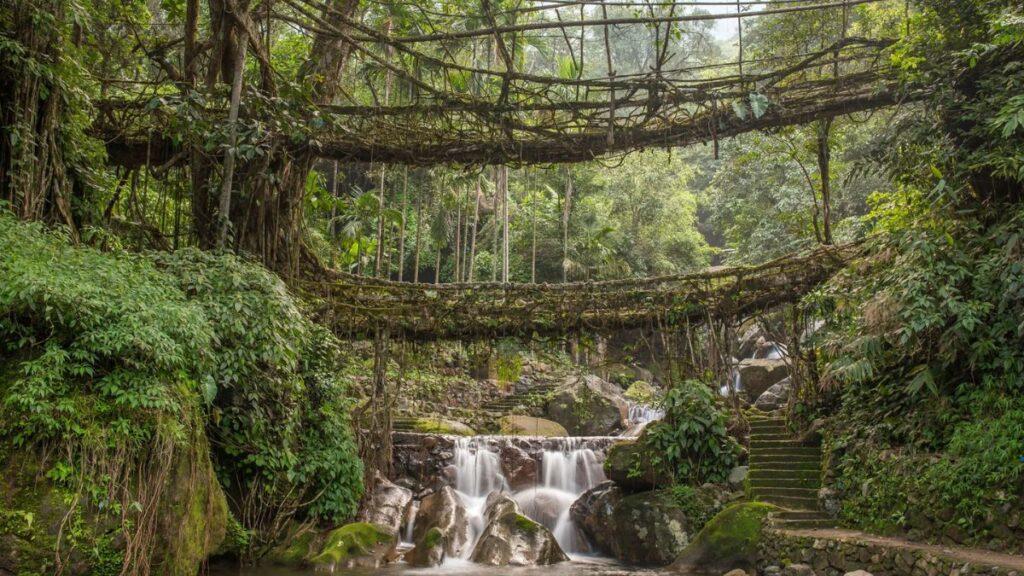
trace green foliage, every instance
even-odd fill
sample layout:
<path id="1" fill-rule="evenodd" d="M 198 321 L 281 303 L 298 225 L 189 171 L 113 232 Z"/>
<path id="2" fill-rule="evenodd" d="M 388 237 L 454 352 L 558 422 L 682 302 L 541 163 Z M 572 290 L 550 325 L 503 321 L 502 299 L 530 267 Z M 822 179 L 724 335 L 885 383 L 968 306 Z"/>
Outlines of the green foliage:
<path id="1" fill-rule="evenodd" d="M 362 491 L 362 470 L 351 435 L 345 391 L 336 374 L 337 343 L 329 333 L 305 319 L 278 278 L 259 267 L 232 256 L 215 256 L 193 250 L 147 256 L 70 246 L 60 234 L 0 213 L 0 329 L 5 344 L 0 353 L 1 434 L 16 447 L 48 443 L 67 446 L 46 474 L 61 485 L 76 486 L 82 481 L 95 498 L 103 497 L 104 478 L 83 477 L 76 454 L 83 450 L 119 455 L 129 461 L 157 444 L 158 438 L 181 443 L 204 409 L 220 480 L 244 496 L 255 495 L 266 506 L 281 505 L 284 498 L 297 498 L 308 516 L 336 521 L 352 516 Z"/>
<path id="2" fill-rule="evenodd" d="M 664 400 L 665 418 L 648 426 L 643 437 L 646 453 L 654 466 L 668 468 L 676 482 L 697 485 L 707 482 L 723 482 L 738 459 L 739 445 L 727 434 L 725 413 L 717 405 L 710 387 L 700 382 L 688 380 L 667 390 Z"/>
<path id="3" fill-rule="evenodd" d="M 209 351 L 213 368 L 204 390 L 213 403 L 209 428 L 219 475 L 224 485 L 236 487 L 270 507 L 284 504 L 285 497 L 308 501 L 308 514 L 339 522 L 354 514 L 361 492 L 362 469 L 349 426 L 345 387 L 337 377 L 339 353 L 336 340 L 323 328 L 310 322 L 300 312 L 281 281 L 265 269 L 231 255 L 211 255 L 194 249 L 153 256 L 161 268 L 178 280 L 181 290 L 201 307 L 218 337 Z"/>

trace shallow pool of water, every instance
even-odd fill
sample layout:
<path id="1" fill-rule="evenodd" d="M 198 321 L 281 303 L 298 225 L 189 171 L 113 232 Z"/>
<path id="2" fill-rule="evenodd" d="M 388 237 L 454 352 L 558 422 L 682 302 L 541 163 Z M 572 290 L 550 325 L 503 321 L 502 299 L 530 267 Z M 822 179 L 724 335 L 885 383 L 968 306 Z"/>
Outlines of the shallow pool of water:
<path id="1" fill-rule="evenodd" d="M 337 569 L 330 573 L 345 576 L 624 576 L 632 574 L 649 574 L 653 576 L 659 571 L 652 569 L 645 569 L 622 565 L 609 559 L 580 556 L 570 561 L 549 566 L 527 567 L 502 567 L 486 566 L 465 561 L 458 562 L 448 561 L 442 566 L 431 568 L 417 568 L 401 562 L 374 569 L 367 568 Z M 323 574 L 325 570 L 284 568 L 278 567 L 211 567 L 210 574 L 214 576 L 291 576 Z"/>

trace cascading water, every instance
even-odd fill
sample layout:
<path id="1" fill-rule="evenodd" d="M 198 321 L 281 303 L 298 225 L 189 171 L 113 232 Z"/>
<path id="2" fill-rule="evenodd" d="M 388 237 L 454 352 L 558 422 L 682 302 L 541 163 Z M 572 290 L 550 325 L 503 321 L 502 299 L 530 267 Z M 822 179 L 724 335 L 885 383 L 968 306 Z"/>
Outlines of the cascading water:
<path id="1" fill-rule="evenodd" d="M 570 517 L 570 507 L 581 494 L 605 480 L 603 469 L 604 450 L 615 438 L 577 438 L 537 438 L 532 441 L 543 442 L 545 448 L 540 455 L 541 466 L 539 480 L 536 485 L 511 494 L 525 515 L 548 528 L 564 551 L 571 554 L 590 553 L 589 547 Z M 502 472 L 500 451 L 503 443 L 511 442 L 509 438 L 480 436 L 456 439 L 454 445 L 455 488 L 466 509 L 471 531 L 470 545 L 463 556 L 467 558 L 484 528 L 484 506 L 488 495 L 495 491 L 509 492 L 509 484 Z"/>
<path id="2" fill-rule="evenodd" d="M 664 418 L 664 410 L 656 407 L 645 404 L 638 404 L 630 403 L 628 411 L 628 427 L 622 436 L 634 437 L 639 436 L 645 427 L 650 423 Z"/>

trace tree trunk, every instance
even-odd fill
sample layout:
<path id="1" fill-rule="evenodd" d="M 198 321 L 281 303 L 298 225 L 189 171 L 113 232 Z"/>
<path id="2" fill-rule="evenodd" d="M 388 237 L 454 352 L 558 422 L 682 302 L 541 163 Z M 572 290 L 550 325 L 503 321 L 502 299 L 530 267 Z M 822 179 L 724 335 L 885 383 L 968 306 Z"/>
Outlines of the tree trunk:
<path id="1" fill-rule="evenodd" d="M 245 55 L 247 51 L 245 48 L 247 36 L 246 32 L 242 30 L 239 34 L 238 44 L 232 69 L 232 88 L 231 92 L 228 118 L 229 128 L 229 148 L 226 153 L 224 164 L 224 173 L 222 179 L 218 213 L 219 223 L 219 230 L 217 240 L 217 249 L 222 251 L 226 247 L 231 223 L 230 216 L 230 211 L 232 184 L 234 174 L 237 142 L 237 126 L 240 102 L 243 85 Z"/>
<path id="2" fill-rule="evenodd" d="M 455 259 L 454 266 L 454 281 L 458 283 L 461 279 L 461 246 L 462 222 L 463 212 L 461 202 L 457 204 L 455 243 L 454 252 Z M 456 193 L 456 198 L 460 200 L 457 195 Z"/>
<path id="3" fill-rule="evenodd" d="M 401 221 L 399 235 L 399 249 L 398 271 L 397 278 L 399 282 L 403 281 L 404 274 L 405 254 L 405 243 L 408 200 L 408 168 L 405 166 L 404 173 L 402 198 Z"/>
<path id="4" fill-rule="evenodd" d="M 566 168 L 565 198 L 564 198 L 562 214 L 562 238 L 563 250 L 562 273 L 562 279 L 563 283 L 568 282 L 569 252 L 569 224 L 571 212 L 573 189 L 572 179 L 570 170 Z"/>
<path id="5" fill-rule="evenodd" d="M 817 139 L 817 152 L 819 172 L 821 183 L 822 213 L 822 220 L 824 244 L 829 245 L 833 244 L 831 225 L 830 200 L 831 196 L 830 177 L 830 140 L 831 119 L 819 121 Z"/>
<path id="6" fill-rule="evenodd" d="M 417 194 L 416 207 L 416 228 L 414 244 L 413 282 L 418 284 L 419 280 L 420 259 L 421 249 L 422 214 L 422 199 L 420 194 Z"/>
<path id="7" fill-rule="evenodd" d="M 470 251 L 468 266 L 468 282 L 473 282 L 474 276 L 477 236 L 481 193 L 479 177 L 476 184 L 476 192 L 474 206 L 474 212 L 471 236 Z"/>
<path id="8" fill-rule="evenodd" d="M 508 171 L 507 166 L 502 165 L 500 169 L 502 192 L 503 228 L 503 264 L 502 281 L 507 284 L 509 280 L 509 212 L 508 179 Z"/>
<path id="9" fill-rule="evenodd" d="M 382 267 L 384 256 L 384 248 L 385 228 L 384 221 L 385 199 L 385 186 L 386 172 L 385 165 L 381 164 L 381 170 L 378 191 L 378 205 L 377 224 L 376 239 L 377 243 L 376 247 L 374 277 L 381 278 Z"/>
<path id="10" fill-rule="evenodd" d="M 64 13 L 64 2 L 16 2 L 0 8 L 11 27 L 3 32 L 5 37 L 24 48 L 24 53 L 15 55 L 9 52 L 0 61 L 0 124 L 6 133 L 0 140 L 0 200 L 5 200 L 19 217 L 66 225 L 73 238 L 77 239 L 80 220 L 72 211 L 72 196 L 83 188 L 65 162 L 65 146 L 75 144 L 68 141 L 67 126 L 63 102 L 65 98 L 61 85 L 46 72 L 40 72 L 27 59 L 46 66 L 62 60 Z"/>

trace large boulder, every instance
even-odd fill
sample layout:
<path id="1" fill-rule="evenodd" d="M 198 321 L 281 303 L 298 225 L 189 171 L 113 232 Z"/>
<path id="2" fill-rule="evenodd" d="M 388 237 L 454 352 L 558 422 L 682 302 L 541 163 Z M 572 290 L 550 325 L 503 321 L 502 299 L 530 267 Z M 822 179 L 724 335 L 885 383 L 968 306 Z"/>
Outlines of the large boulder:
<path id="1" fill-rule="evenodd" d="M 773 505 L 757 502 L 740 502 L 727 507 L 709 521 L 682 552 L 673 564 L 674 572 L 684 572 L 698 570 L 705 572 L 723 572 L 734 569 L 752 570 L 756 568 L 762 532 L 762 525 L 770 512 L 776 509 Z"/>
<path id="2" fill-rule="evenodd" d="M 665 486 L 671 483 L 671 478 L 663 466 L 654 465 L 651 458 L 645 455 L 645 449 L 642 438 L 618 442 L 609 448 L 603 465 L 606 477 L 628 492 L 638 492 L 651 490 L 660 486 Z"/>
<path id="3" fill-rule="evenodd" d="M 396 534 L 400 531 L 408 507 L 413 498 L 411 490 L 393 484 L 377 471 L 373 493 L 365 502 L 359 514 L 358 520 L 384 526 Z"/>
<path id="4" fill-rule="evenodd" d="M 462 436 L 473 436 L 477 434 L 471 427 L 463 423 L 453 420 L 441 418 L 429 417 L 422 417 L 414 419 L 410 424 L 411 429 L 417 432 L 423 433 Z"/>
<path id="5" fill-rule="evenodd" d="M 557 422 L 541 418 L 521 415 L 508 415 L 501 418 L 499 422 L 501 435 L 526 436 L 562 437 L 569 436 L 569 432 L 562 425 Z"/>
<path id="6" fill-rule="evenodd" d="M 754 407 L 765 412 L 771 412 L 779 409 L 787 404 L 792 388 L 792 378 L 788 376 L 780 381 L 772 385 L 759 396 L 754 403 Z"/>
<path id="7" fill-rule="evenodd" d="M 614 482 L 606 481 L 583 493 L 570 508 L 570 516 L 590 542 L 599 550 L 608 551 L 613 549 L 613 542 L 616 536 L 615 531 L 611 524 L 611 519 L 616 508 L 624 496 L 623 492 Z"/>
<path id="8" fill-rule="evenodd" d="M 536 485 L 540 467 L 537 461 L 521 448 L 511 443 L 503 443 L 500 448 L 499 456 L 500 456 L 502 472 L 512 490 L 517 491 L 530 486 Z"/>
<path id="9" fill-rule="evenodd" d="M 328 533 L 318 554 L 309 559 L 312 565 L 332 568 L 376 568 L 386 563 L 394 557 L 398 541 L 397 536 L 391 532 L 386 527 L 364 522 L 357 522 L 343 526 Z"/>
<path id="10" fill-rule="evenodd" d="M 484 511 L 484 519 L 485 525 L 508 513 L 515 513 L 520 514 L 522 513 L 517 502 L 504 492 L 496 491 L 488 495 L 485 501 Z"/>
<path id="11" fill-rule="evenodd" d="M 542 525 L 515 511 L 509 511 L 493 519 L 483 531 L 472 553 L 471 560 L 476 563 L 495 566 L 529 566 L 554 564 L 568 559 L 549 530 Z"/>
<path id="12" fill-rule="evenodd" d="M 738 363 L 736 367 L 740 377 L 740 384 L 748 399 L 752 402 L 773 385 L 789 376 L 789 367 L 787 361 L 782 359 L 746 359 Z"/>
<path id="13" fill-rule="evenodd" d="M 470 534 L 470 528 L 466 511 L 461 501 L 450 486 L 444 486 L 439 490 L 422 499 L 415 521 L 413 537 L 413 542 L 420 542 L 428 531 L 433 528 L 438 528 L 444 537 L 445 551 L 448 556 L 459 557 L 469 544 Z"/>
<path id="14" fill-rule="evenodd" d="M 626 495 L 612 483 L 604 483 L 581 495 L 570 511 L 571 517 L 597 549 L 620 560 L 634 564 L 662 566 L 671 563 L 689 542 L 691 535 L 696 532 L 716 504 L 710 494 L 700 490 L 693 490 L 685 501 L 671 490 L 659 490 Z"/>
<path id="15" fill-rule="evenodd" d="M 628 406 L 618 386 L 593 375 L 589 375 L 579 378 L 570 378 L 547 404 L 545 410 L 548 418 L 562 425 L 571 435 L 592 436 L 610 435 L 625 428 L 628 411 Z"/>

